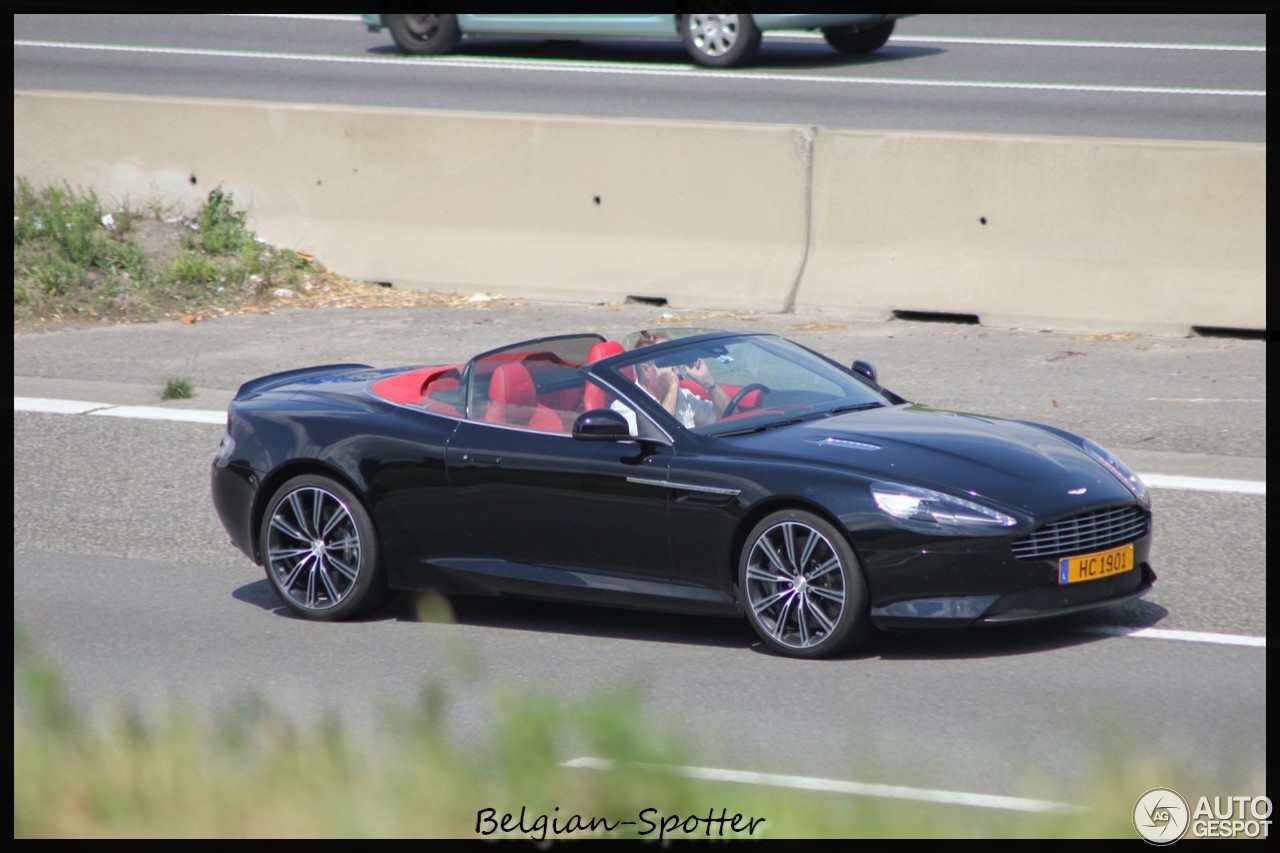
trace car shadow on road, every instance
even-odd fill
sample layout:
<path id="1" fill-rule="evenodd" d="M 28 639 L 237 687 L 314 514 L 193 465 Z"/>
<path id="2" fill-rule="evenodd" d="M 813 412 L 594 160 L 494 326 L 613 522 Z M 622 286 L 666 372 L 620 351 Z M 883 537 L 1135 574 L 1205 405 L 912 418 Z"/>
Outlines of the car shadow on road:
<path id="1" fill-rule="evenodd" d="M 255 605 L 265 610 L 283 613 L 289 612 L 267 579 L 262 578 L 251 583 L 246 584 L 234 590 L 231 595 L 235 600 Z"/>
<path id="2" fill-rule="evenodd" d="M 404 593 L 377 612 L 356 621 L 454 624 L 544 633 L 749 650 L 771 656 L 776 654 L 759 640 L 744 619 L 677 614 L 525 599 L 426 595 Z M 1118 639 L 1112 631 L 1152 627 L 1169 615 L 1166 609 L 1151 602 L 1139 601 L 1087 613 L 1016 625 L 980 626 L 962 630 L 924 630 L 905 632 L 876 632 L 865 644 L 831 660 L 934 660 L 988 658 L 1044 652 Z M 286 618 L 301 619 L 284 605 L 264 578 L 236 589 L 232 597 Z"/>
<path id="3" fill-rule="evenodd" d="M 694 66 L 683 45 L 677 43 L 603 40 L 589 41 L 486 38 L 478 40 L 464 40 L 457 50 L 447 55 L 462 58 L 603 62 L 622 62 L 659 68 L 673 65 Z M 706 69 L 707 74 L 774 71 L 781 72 L 809 69 L 850 67 L 867 67 L 945 53 L 942 48 L 899 45 L 889 45 L 872 54 L 859 56 L 840 54 L 821 43 L 767 42 L 749 66 L 738 69 Z M 394 56 L 401 55 L 393 43 L 369 48 L 367 53 L 374 56 Z M 405 61 L 414 61 L 416 57 L 404 56 Z"/>
<path id="4" fill-rule="evenodd" d="M 745 621 L 733 618 L 699 616 L 535 600 L 457 596 L 445 601 L 437 596 L 402 595 L 381 613 L 401 621 L 455 622 L 461 624 L 571 635 L 744 649 L 758 640 Z"/>
<path id="5" fill-rule="evenodd" d="M 1079 614 L 1017 624 L 985 625 L 958 631 L 925 631 L 882 633 L 872 642 L 876 655 L 885 660 L 933 660 L 990 658 L 1059 650 L 1120 639 L 1114 631 L 1152 627 L 1169 615 L 1165 608 L 1145 600 Z"/>
<path id="6" fill-rule="evenodd" d="M 759 641 L 744 621 L 732 618 L 697 616 L 523 599 L 456 596 L 447 599 L 438 595 L 400 593 L 384 608 L 353 622 L 373 622 L 391 620 L 411 623 L 458 624 L 528 631 L 737 648 L 745 648 Z M 284 618 L 303 619 L 283 604 L 269 581 L 262 579 L 234 589 L 232 598 L 261 608 Z"/>

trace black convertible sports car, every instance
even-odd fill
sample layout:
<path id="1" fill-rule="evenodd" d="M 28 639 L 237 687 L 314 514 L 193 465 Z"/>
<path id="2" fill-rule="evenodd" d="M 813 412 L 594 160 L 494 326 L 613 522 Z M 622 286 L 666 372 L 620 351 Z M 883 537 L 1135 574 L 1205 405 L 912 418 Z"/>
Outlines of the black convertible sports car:
<path id="1" fill-rule="evenodd" d="M 703 614 L 744 615 L 767 645 L 784 654 L 814 658 L 849 648 L 872 628 L 957 627 L 1052 616 L 1133 599 L 1152 588 L 1150 501 L 1142 481 L 1112 454 L 1091 441 L 1049 426 L 938 410 L 910 403 L 877 384 L 874 369 L 861 361 L 848 368 L 798 344 L 767 334 L 669 330 L 610 341 L 593 334 L 542 338 L 507 346 L 456 364 L 375 369 L 359 364 L 325 365 L 275 374 L 244 383 L 229 408 L 227 429 L 212 466 L 212 500 L 233 543 L 260 565 L 287 606 L 310 619 L 338 619 L 372 611 L 397 590 L 538 597 Z"/>

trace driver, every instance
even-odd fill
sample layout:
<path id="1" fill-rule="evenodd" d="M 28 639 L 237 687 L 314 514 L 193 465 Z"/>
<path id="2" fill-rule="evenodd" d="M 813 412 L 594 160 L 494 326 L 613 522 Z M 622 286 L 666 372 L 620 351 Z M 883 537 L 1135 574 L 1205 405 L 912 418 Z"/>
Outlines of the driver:
<path id="1" fill-rule="evenodd" d="M 698 358 L 691 363 L 681 366 L 658 367 L 653 360 L 636 363 L 636 383 L 658 401 L 686 427 L 701 426 L 713 422 L 721 416 L 728 402 L 728 396 L 715 380 L 702 358 Z M 627 418 L 633 435 L 637 433 L 636 414 L 619 400 L 611 406 Z M 668 341 L 668 337 L 642 330 L 636 348 Z M 681 386 L 682 377 L 697 382 L 704 388 L 709 399 L 704 398 Z"/>

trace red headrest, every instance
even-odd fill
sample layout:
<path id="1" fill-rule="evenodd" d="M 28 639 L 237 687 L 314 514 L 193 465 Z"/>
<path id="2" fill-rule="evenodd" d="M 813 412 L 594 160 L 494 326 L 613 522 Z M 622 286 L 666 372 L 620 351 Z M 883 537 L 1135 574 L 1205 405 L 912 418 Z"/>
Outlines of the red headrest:
<path id="1" fill-rule="evenodd" d="M 591 348 L 588 355 L 587 361 L 592 362 L 618 354 L 624 351 L 623 345 L 619 342 L 615 341 L 605 341 L 594 344 Z"/>

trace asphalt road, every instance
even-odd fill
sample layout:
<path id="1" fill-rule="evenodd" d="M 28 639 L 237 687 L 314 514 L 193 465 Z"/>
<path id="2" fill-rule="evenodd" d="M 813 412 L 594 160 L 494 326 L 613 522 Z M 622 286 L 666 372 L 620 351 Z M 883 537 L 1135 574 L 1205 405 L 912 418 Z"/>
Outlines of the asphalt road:
<path id="1" fill-rule="evenodd" d="M 77 700 L 92 708 L 112 700 L 217 707 L 252 689 L 304 722 L 330 711 L 358 720 L 412 699 L 428 680 L 448 686 L 450 722 L 461 742 L 485 737 L 491 689 L 499 685 L 581 698 L 620 683 L 638 686 L 655 735 L 676 726 L 691 739 L 688 764 L 1013 796 L 1084 797 L 1096 776 L 1098 755 L 1113 739 L 1128 753 L 1235 783 L 1239 790 L 1203 792 L 1254 794 L 1265 780 L 1266 635 L 1266 497 L 1258 494 L 1155 490 L 1157 588 L 1143 602 L 1049 624 L 965 633 L 884 635 L 854 657 L 824 662 L 789 661 L 763 652 L 745 623 L 506 601 L 457 601 L 451 618 L 419 615 L 408 600 L 364 621 L 327 626 L 295 620 L 278 604 L 260 571 L 228 544 L 208 501 L 208 466 L 222 430 L 218 425 L 14 411 L 14 619 L 66 673 Z M 918 401 L 1047 421 L 1077 429 L 1108 445 L 1144 473 L 1266 480 L 1265 341 L 1066 334 L 913 323 L 843 323 L 817 317 L 752 315 L 670 318 L 647 306 L 541 304 L 463 308 L 299 310 L 210 321 L 14 336 L 15 395 L 159 406 L 158 388 L 175 375 L 192 379 L 199 394 L 167 408 L 220 409 L 238 383 L 265 372 L 308 363 L 354 360 L 383 366 L 446 360 L 525 336 L 592 329 L 611 335 L 665 322 L 776 330 L 842 359 L 871 357 L 889 386 Z M 1098 634 L 1123 627 L 1190 632 L 1190 641 Z M 1253 647 L 1214 642 L 1216 633 L 1252 639 Z"/>
<path id="2" fill-rule="evenodd" d="M 14 88 L 514 113 L 802 124 L 825 127 L 1256 142 L 1266 142 L 1266 15 L 922 15 L 902 20 L 887 46 L 869 58 L 836 55 L 816 34 L 771 35 L 754 66 L 729 72 L 694 68 L 679 44 L 624 42 L 546 43 L 534 40 L 466 39 L 455 56 L 413 59 L 396 54 L 389 33 L 371 34 L 353 16 L 129 15 L 14 15 Z"/>

